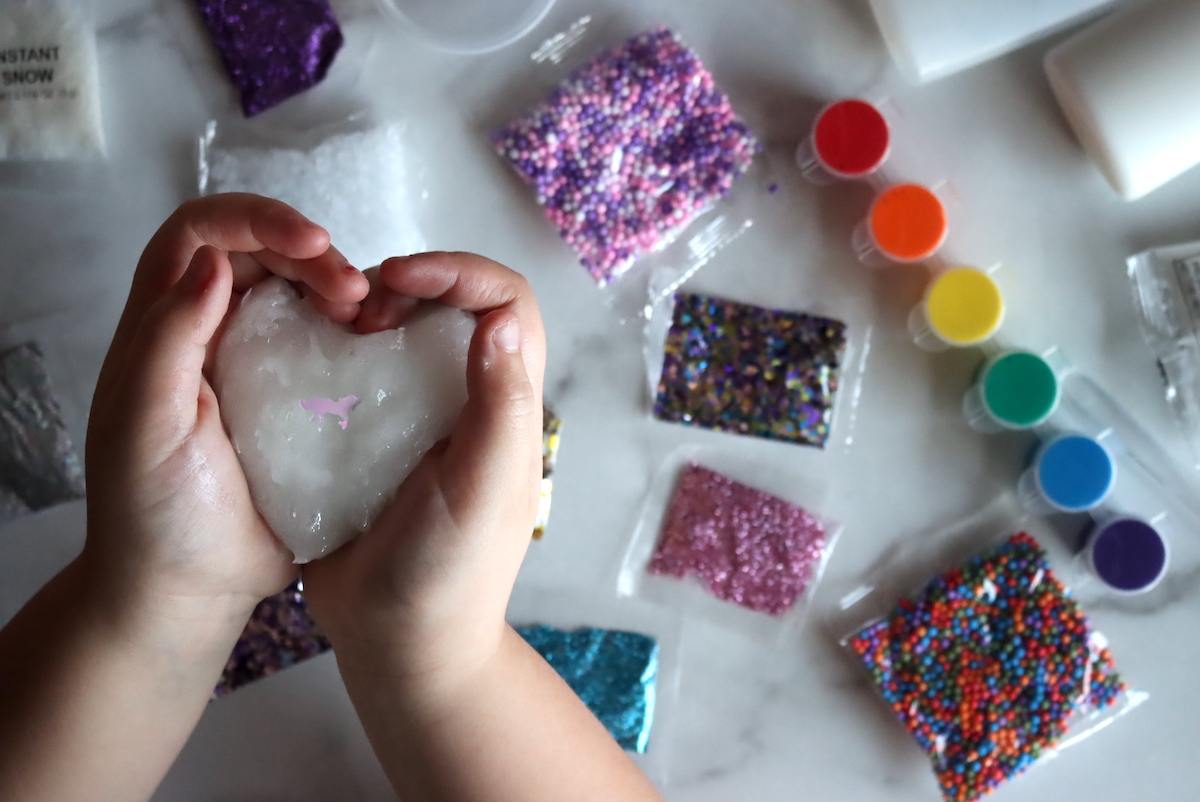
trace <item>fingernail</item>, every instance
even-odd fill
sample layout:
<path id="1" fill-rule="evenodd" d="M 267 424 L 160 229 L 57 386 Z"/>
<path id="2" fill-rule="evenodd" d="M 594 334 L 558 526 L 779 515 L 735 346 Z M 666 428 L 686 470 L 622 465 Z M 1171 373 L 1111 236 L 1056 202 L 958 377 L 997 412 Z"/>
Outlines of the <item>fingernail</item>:
<path id="1" fill-rule="evenodd" d="M 354 266 L 350 264 L 346 264 L 343 268 L 344 271 L 351 274 L 356 274 L 361 272 Z"/>
<path id="2" fill-rule="evenodd" d="M 515 318 L 508 318 L 493 332 L 493 340 L 496 346 L 501 350 L 508 353 L 514 353 L 518 351 L 520 347 L 520 331 L 518 323 Z"/>
<path id="3" fill-rule="evenodd" d="M 214 273 L 214 266 L 211 260 L 197 253 L 182 279 L 186 288 L 196 295 L 202 295 L 207 288 Z"/>

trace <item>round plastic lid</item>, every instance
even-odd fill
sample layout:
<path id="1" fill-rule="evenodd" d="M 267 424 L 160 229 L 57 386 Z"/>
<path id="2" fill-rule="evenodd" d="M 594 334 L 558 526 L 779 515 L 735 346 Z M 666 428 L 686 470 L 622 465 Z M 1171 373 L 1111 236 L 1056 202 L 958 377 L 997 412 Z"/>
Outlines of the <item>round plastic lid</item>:
<path id="1" fill-rule="evenodd" d="M 939 337 L 953 345 L 972 345 L 985 341 L 993 335 L 1002 323 L 1005 309 L 1002 293 L 993 279 L 981 271 L 966 267 L 958 267 L 941 274 L 934 282 L 927 296 L 926 305 L 930 326 Z"/>
<path id="2" fill-rule="evenodd" d="M 903 184 L 889 187 L 877 197 L 870 212 L 869 225 L 875 244 L 887 256 L 899 262 L 913 262 L 925 260 L 934 255 L 944 242 L 949 228 L 944 205 L 931 190 L 916 184 Z"/>
<path id="3" fill-rule="evenodd" d="M 435 47 L 456 53 L 484 53 L 509 45 L 528 33 L 542 21 L 554 4 L 555 0 L 377 0 L 378 4 L 401 19 L 420 38 Z"/>
<path id="4" fill-rule="evenodd" d="M 1081 435 L 1069 435 L 1052 441 L 1040 454 L 1037 469 L 1038 483 L 1046 497 L 1056 507 L 1069 512 L 1083 512 L 1094 508 L 1104 501 L 1112 489 L 1115 479 L 1115 464 L 1105 448 L 1094 439 Z"/>
<path id="5" fill-rule="evenodd" d="M 1153 526 L 1136 518 L 1121 518 L 1105 525 L 1093 534 L 1091 549 L 1092 564 L 1101 580 L 1116 590 L 1133 593 L 1145 591 L 1155 586 L 1166 572 L 1168 561 L 1167 545 L 1164 538 Z"/>
<path id="6" fill-rule="evenodd" d="M 1026 352 L 1012 352 L 1002 355 L 990 364 L 983 378 L 983 398 L 988 411 L 1000 421 L 1013 427 L 1030 428 L 1043 422 L 1054 412 L 1059 400 L 1059 383 L 1053 369 L 1041 356 Z"/>
<path id="7" fill-rule="evenodd" d="M 844 177 L 858 177 L 867 175 L 878 169 L 887 158 L 890 148 L 890 133 L 885 117 L 872 105 L 862 100 L 850 99 L 837 102 L 827 107 L 818 118 L 813 131 L 813 148 L 823 166 L 831 172 Z"/>

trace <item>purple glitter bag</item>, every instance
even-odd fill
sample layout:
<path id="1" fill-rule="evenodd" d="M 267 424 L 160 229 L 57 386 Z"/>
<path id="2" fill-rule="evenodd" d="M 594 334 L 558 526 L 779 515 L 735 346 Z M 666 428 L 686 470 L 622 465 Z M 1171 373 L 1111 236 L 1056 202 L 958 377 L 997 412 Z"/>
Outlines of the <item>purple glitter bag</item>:
<path id="1" fill-rule="evenodd" d="M 344 43 L 343 33 L 327 0 L 255 0 L 251 2 L 227 0 L 196 0 L 196 6 L 223 65 L 240 98 L 242 110 L 246 117 L 257 115 L 322 82 Z"/>

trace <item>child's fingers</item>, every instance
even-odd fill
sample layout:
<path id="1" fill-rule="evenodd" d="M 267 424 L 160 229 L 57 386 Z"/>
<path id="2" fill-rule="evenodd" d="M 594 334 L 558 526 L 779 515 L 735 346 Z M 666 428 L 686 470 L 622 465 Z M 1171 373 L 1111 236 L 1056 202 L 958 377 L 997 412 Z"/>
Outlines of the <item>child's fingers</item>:
<path id="1" fill-rule="evenodd" d="M 227 256 L 217 248 L 205 246 L 197 249 L 183 277 L 146 312 L 137 331 L 112 401 L 115 413 L 130 416 L 133 430 L 150 433 L 153 445 L 167 453 L 195 427 L 207 346 L 224 319 L 232 291 L 232 271 Z"/>
<path id="2" fill-rule="evenodd" d="M 540 395 L 526 369 L 521 352 L 523 337 L 520 321 L 512 311 L 503 308 L 481 317 L 469 350 L 467 377 L 469 396 L 443 457 L 442 490 L 455 518 L 485 515 L 528 514 L 531 530 L 536 512 L 541 460 L 542 405 Z"/>
<path id="3" fill-rule="evenodd" d="M 253 259 L 273 274 L 304 285 L 327 300 L 337 303 L 359 303 L 367 296 L 370 286 L 369 282 L 335 247 L 331 246 L 323 253 L 312 259 L 293 259 L 270 249 L 261 250 L 252 254 Z M 235 290 L 244 291 L 263 279 L 261 274 L 242 277 L 235 272 Z"/>
<path id="4" fill-rule="evenodd" d="M 383 284 L 380 274 L 380 267 L 369 268 L 364 274 L 370 281 L 371 289 L 366 299 L 362 302 L 360 312 L 354 323 L 358 334 L 370 334 L 396 328 L 402 325 L 419 303 L 417 299 L 395 293 Z"/>
<path id="5" fill-rule="evenodd" d="M 545 349 L 543 325 L 532 290 L 525 278 L 511 269 L 484 257 L 466 253 L 434 252 L 386 260 L 380 267 L 380 278 L 384 285 L 396 293 L 414 298 L 435 300 L 479 315 L 502 308 L 512 313 L 518 321 L 522 338 L 521 350 L 525 359 L 527 372 L 536 390 L 540 396 L 545 359 Z"/>
<path id="6" fill-rule="evenodd" d="M 211 196 L 190 201 L 180 206 L 152 237 L 138 264 L 128 300 L 99 380 L 97 394 L 104 398 L 113 388 L 113 383 L 122 370 L 124 358 L 147 310 L 178 281 L 198 248 L 207 244 L 228 252 L 254 252 L 268 249 L 292 259 L 315 259 L 329 248 L 329 235 L 325 230 L 282 202 L 254 195 L 237 193 Z M 346 274 L 342 281 L 358 281 Z"/>

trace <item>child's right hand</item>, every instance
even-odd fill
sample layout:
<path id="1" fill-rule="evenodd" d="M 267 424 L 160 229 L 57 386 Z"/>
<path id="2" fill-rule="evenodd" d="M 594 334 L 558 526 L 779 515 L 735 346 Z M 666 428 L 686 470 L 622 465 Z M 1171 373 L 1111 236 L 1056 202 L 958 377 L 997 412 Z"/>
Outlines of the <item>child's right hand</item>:
<path id="1" fill-rule="evenodd" d="M 450 438 L 428 453 L 369 531 L 330 556 L 304 567 L 305 592 L 312 613 L 333 643 L 343 674 L 418 681 L 424 693 L 448 692 L 493 656 L 506 635 L 505 609 L 534 527 L 541 479 L 542 396 L 545 344 L 542 323 L 533 293 L 523 276 L 490 260 L 469 254 L 431 253 L 385 261 L 359 317 L 360 332 L 395 327 L 417 299 L 432 299 L 477 314 L 478 324 L 470 346 L 467 373 L 469 399 Z"/>

